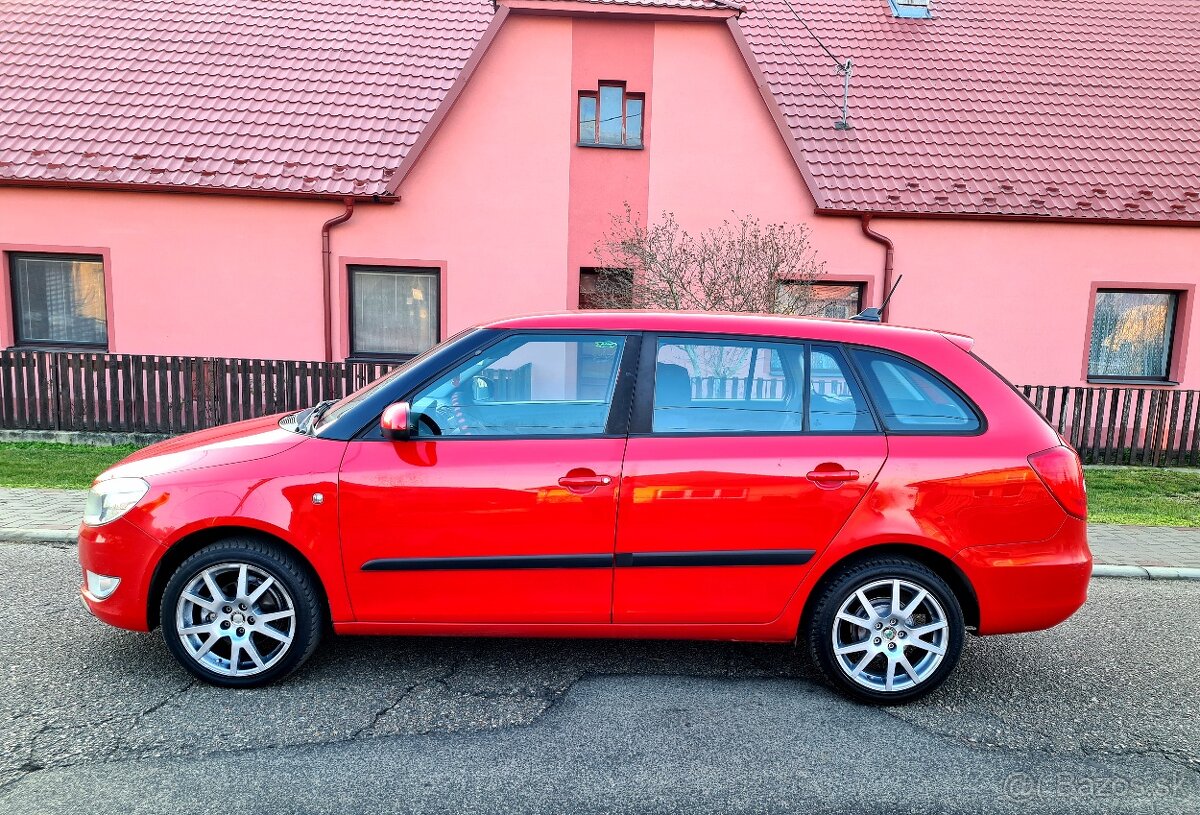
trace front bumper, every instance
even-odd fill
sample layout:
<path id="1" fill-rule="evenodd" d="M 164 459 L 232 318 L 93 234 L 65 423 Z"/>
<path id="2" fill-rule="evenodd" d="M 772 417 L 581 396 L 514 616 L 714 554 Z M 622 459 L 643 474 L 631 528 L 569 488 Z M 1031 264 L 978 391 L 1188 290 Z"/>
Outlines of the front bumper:
<path id="1" fill-rule="evenodd" d="M 96 527 L 84 525 L 80 527 L 78 553 L 82 569 L 80 594 L 84 604 L 93 615 L 104 622 L 117 627 L 137 631 L 148 631 L 150 627 L 147 615 L 147 599 L 155 568 L 166 550 L 160 543 L 124 518 Z M 102 601 L 88 593 L 84 571 L 120 578 L 120 583 L 112 594 Z"/>
<path id="2" fill-rule="evenodd" d="M 954 561 L 967 577 L 975 590 L 980 612 L 978 634 L 1014 633 L 1047 629 L 1065 620 L 1085 604 L 1092 567 L 1092 557 L 1087 544 L 1086 522 L 1070 516 L 1056 535 L 1044 541 L 971 547 L 959 552 Z"/>

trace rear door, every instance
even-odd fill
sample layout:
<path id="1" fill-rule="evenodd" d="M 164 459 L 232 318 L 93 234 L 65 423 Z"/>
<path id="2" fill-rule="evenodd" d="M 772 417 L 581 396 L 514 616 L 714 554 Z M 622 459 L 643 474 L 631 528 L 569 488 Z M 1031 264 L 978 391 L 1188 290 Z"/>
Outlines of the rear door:
<path id="1" fill-rule="evenodd" d="M 779 616 L 818 552 L 826 547 L 870 488 L 886 457 L 887 444 L 839 348 L 799 342 L 663 335 L 644 337 L 633 429 L 627 448 L 620 495 L 614 594 L 614 623 L 764 623 Z"/>

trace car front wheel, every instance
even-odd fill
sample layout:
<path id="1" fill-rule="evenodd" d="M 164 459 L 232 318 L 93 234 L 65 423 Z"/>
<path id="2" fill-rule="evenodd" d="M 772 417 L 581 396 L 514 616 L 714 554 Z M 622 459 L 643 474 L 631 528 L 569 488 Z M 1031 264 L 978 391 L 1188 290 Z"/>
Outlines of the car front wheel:
<path id="1" fill-rule="evenodd" d="M 298 668 L 314 651 L 321 635 L 321 607 L 312 579 L 294 556 L 279 547 L 258 540 L 230 539 L 207 546 L 185 560 L 167 583 L 161 606 L 162 630 L 169 650 L 188 671 L 206 682 L 225 687 L 257 687 L 276 681 Z"/>
<path id="2" fill-rule="evenodd" d="M 963 614 L 956 596 L 944 580 L 925 565 L 906 558 L 890 557 L 872 559 L 843 570 L 822 588 L 808 620 L 806 636 L 810 653 L 830 683 L 843 693 L 858 700 L 878 704 L 895 704 L 912 701 L 931 692 L 945 680 L 960 658 L 965 629 Z"/>

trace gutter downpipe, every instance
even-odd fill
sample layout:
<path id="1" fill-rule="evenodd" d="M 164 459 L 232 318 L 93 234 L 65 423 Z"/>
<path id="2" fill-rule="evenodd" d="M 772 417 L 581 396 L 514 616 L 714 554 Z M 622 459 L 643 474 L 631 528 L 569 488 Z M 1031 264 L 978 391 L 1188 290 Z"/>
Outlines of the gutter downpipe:
<path id="1" fill-rule="evenodd" d="M 892 241 L 887 237 L 873 230 L 870 225 L 872 214 L 862 214 L 861 219 L 861 227 L 863 234 L 873 241 L 882 244 L 885 248 L 885 256 L 883 268 L 881 299 L 887 297 L 892 285 L 892 279 L 894 264 L 894 246 Z M 890 304 L 883 306 L 880 317 L 882 322 L 888 322 Z"/>
<path id="2" fill-rule="evenodd" d="M 355 202 L 352 197 L 344 198 L 345 212 L 326 221 L 322 227 L 323 306 L 324 314 L 324 361 L 332 362 L 333 353 L 332 340 L 333 327 L 331 294 L 332 282 L 331 257 L 331 244 L 330 233 L 333 228 L 350 220 L 354 212 Z"/>

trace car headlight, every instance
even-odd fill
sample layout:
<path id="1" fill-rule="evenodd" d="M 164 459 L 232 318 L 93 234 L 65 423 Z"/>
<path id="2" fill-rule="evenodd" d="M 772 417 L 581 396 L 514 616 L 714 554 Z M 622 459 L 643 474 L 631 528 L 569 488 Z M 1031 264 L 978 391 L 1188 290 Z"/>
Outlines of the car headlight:
<path id="1" fill-rule="evenodd" d="M 102 525 L 120 517 L 140 501 L 149 490 L 149 483 L 139 478 L 115 478 L 96 483 L 88 493 L 83 518 L 85 524 L 93 526 Z"/>

